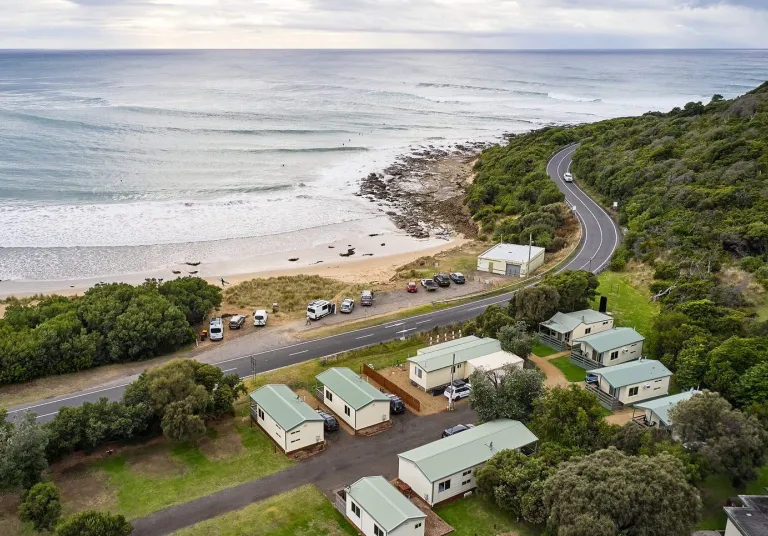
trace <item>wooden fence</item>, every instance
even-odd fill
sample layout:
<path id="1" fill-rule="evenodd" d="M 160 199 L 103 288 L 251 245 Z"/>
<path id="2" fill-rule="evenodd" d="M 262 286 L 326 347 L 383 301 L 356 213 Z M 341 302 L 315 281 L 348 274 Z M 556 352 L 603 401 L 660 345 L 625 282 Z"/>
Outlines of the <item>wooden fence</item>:
<path id="1" fill-rule="evenodd" d="M 402 388 L 388 379 L 383 375 L 366 365 L 363 366 L 362 374 L 372 379 L 391 393 L 400 397 L 406 405 L 417 411 L 420 411 L 420 401 Z"/>

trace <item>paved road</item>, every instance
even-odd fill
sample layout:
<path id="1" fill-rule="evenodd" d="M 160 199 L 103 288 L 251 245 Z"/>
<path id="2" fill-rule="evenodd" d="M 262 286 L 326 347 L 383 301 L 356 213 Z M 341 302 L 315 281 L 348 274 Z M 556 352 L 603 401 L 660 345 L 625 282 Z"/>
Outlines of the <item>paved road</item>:
<path id="1" fill-rule="evenodd" d="M 263 372 L 309 360 L 382 342 L 386 342 L 419 331 L 428 331 L 436 327 L 449 325 L 469 320 L 479 315 L 490 305 L 507 303 L 514 293 L 510 292 L 429 313 L 324 338 L 306 341 L 214 363 L 228 373 L 237 373 L 242 376 Z M 603 209 L 573 183 L 566 183 L 563 179 L 564 174 L 570 169 L 571 157 L 577 146 L 570 146 L 555 154 L 548 164 L 547 171 L 576 213 L 583 228 L 583 239 L 578 253 L 562 270 L 586 270 L 598 272 L 605 268 L 620 239 L 620 233 L 615 223 Z M 41 422 L 51 420 L 62 406 L 81 405 L 84 401 L 97 401 L 101 396 L 116 401 L 122 396 L 124 385 L 118 385 L 11 409 L 9 413 L 13 415 L 28 410 L 34 411 Z M 251 366 L 251 356 L 255 365 Z"/>
<path id="2" fill-rule="evenodd" d="M 419 418 L 410 412 L 393 417 L 393 428 L 373 437 L 353 437 L 342 431 L 327 435 L 329 445 L 326 451 L 283 471 L 202 497 L 195 500 L 162 510 L 144 518 L 133 521 L 134 529 L 133 536 L 159 536 L 171 533 L 182 528 L 244 507 L 250 504 L 310 483 L 315 484 L 330 497 L 332 491 L 348 485 L 365 476 L 381 475 L 389 479 L 396 478 L 398 469 L 398 454 L 440 438 L 441 431 L 454 424 L 475 422 L 478 418 L 465 401 L 457 405 L 457 410 Z"/>

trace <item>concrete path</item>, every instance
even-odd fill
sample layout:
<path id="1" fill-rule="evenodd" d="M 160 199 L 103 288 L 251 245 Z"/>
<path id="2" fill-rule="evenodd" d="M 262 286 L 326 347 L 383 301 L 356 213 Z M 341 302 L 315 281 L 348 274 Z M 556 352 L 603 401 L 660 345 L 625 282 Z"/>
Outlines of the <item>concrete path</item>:
<path id="1" fill-rule="evenodd" d="M 250 504 L 307 484 L 315 484 L 330 498 L 332 490 L 345 486 L 364 476 L 382 475 L 389 480 L 397 476 L 398 461 L 397 454 L 438 439 L 445 428 L 461 423 L 471 423 L 476 421 L 476 415 L 465 402 L 461 402 L 453 413 L 446 412 L 426 417 L 419 417 L 409 412 L 399 416 L 394 416 L 392 429 L 372 437 L 353 437 L 339 432 L 328 436 L 330 442 L 326 451 L 281 472 L 218 492 L 187 503 L 165 509 L 135 521 L 133 536 L 159 536 L 169 534 L 184 527 L 242 508 Z"/>

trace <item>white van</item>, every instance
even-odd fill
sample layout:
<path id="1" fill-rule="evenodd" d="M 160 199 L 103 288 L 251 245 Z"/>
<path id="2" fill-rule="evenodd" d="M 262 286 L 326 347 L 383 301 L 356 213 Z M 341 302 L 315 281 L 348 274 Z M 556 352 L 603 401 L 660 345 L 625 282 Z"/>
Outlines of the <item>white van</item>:
<path id="1" fill-rule="evenodd" d="M 253 315 L 253 326 L 266 326 L 268 319 L 268 313 L 264 310 L 256 310 Z"/>
<path id="2" fill-rule="evenodd" d="M 310 303 L 307 308 L 307 317 L 311 320 L 317 320 L 335 312 L 335 305 L 329 301 L 323 300 L 317 300 Z"/>
<path id="3" fill-rule="evenodd" d="M 223 340 L 224 336 L 223 323 L 221 318 L 216 317 L 216 318 L 211 319 L 209 327 L 209 337 L 211 341 L 218 341 Z"/>

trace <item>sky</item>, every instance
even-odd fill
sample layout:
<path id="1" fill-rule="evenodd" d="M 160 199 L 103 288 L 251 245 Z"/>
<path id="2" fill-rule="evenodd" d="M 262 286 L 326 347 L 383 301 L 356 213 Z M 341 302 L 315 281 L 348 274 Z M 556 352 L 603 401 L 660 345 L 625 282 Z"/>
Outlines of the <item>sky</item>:
<path id="1" fill-rule="evenodd" d="M 0 48 L 84 49 L 143 48 L 328 48 L 484 49 L 683 48 L 768 48 L 768 0 L 0 0 Z"/>

